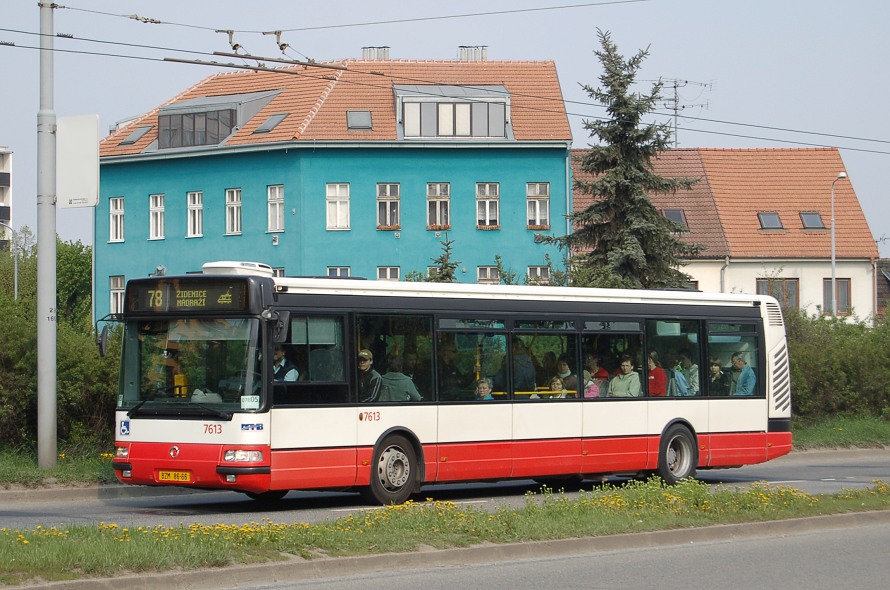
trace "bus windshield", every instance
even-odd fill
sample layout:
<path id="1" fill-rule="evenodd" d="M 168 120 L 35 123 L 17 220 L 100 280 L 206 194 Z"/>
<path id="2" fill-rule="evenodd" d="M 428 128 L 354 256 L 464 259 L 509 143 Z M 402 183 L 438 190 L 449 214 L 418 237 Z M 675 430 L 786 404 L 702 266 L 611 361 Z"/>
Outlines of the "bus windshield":
<path id="1" fill-rule="evenodd" d="M 190 408 L 222 413 L 240 410 L 257 410 L 260 406 L 261 384 L 261 366 L 258 353 L 259 325 L 256 319 L 189 319 L 134 320 L 127 324 L 123 354 L 121 392 L 118 402 L 119 408 L 151 413 L 163 413 L 167 410 L 186 411 Z"/>

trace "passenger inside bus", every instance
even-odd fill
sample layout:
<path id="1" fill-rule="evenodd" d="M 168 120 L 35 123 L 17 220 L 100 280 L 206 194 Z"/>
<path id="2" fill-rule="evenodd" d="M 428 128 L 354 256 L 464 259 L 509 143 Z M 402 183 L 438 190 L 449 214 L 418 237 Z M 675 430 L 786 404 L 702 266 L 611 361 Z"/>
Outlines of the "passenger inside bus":
<path id="1" fill-rule="evenodd" d="M 421 396 L 411 378 L 402 372 L 403 368 L 403 358 L 397 353 L 392 353 L 387 358 L 387 372 L 382 375 L 382 388 L 379 401 L 383 402 L 392 401 L 421 401 Z"/>
<path id="2" fill-rule="evenodd" d="M 639 374 L 634 371 L 634 363 L 632 357 L 626 355 L 622 357 L 620 365 L 620 373 L 611 380 L 609 390 L 609 397 L 639 397 L 641 394 L 641 387 Z"/>

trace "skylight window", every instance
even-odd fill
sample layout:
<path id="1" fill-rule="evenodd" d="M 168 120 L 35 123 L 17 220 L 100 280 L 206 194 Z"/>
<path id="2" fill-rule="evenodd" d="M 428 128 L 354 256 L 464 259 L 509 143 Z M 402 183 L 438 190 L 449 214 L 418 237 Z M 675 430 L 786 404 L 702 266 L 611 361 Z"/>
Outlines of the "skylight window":
<path id="1" fill-rule="evenodd" d="M 806 229 L 823 229 L 826 227 L 819 213 L 817 212 L 801 212 L 800 215 L 803 226 Z"/>
<path id="2" fill-rule="evenodd" d="M 367 110 L 348 110 L 346 114 L 347 116 L 347 127 L 351 130 L 372 130 L 372 121 L 371 112 Z"/>
<path id="3" fill-rule="evenodd" d="M 140 126 L 133 130 L 119 145 L 130 145 L 134 144 L 140 140 L 145 134 L 153 128 L 153 126 Z"/>
<path id="4" fill-rule="evenodd" d="M 282 113 L 278 114 L 274 114 L 268 117 L 253 133 L 256 134 L 268 133 L 287 117 L 289 113 Z"/>
<path id="5" fill-rule="evenodd" d="M 758 216 L 760 223 L 762 229 L 782 229 L 783 227 L 778 212 L 758 212 Z"/>
<path id="6" fill-rule="evenodd" d="M 662 212 L 664 217 L 680 226 L 684 229 L 688 229 L 688 224 L 686 220 L 684 210 L 680 209 L 664 209 Z"/>

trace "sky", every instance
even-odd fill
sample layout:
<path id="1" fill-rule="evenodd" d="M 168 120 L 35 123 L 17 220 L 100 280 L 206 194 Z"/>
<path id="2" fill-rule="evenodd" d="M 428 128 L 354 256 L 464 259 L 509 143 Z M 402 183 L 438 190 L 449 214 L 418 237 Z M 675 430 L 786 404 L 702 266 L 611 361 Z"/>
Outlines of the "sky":
<path id="1" fill-rule="evenodd" d="M 886 0 L 749 0 L 742 2 L 703 0 L 626 0 L 591 2 L 580 0 L 463 0 L 410 2 L 242 0 L 186 1 L 178 0 L 66 0 L 54 11 L 55 44 L 53 109 L 58 117 L 98 113 L 102 136 L 116 122 L 145 113 L 222 68 L 165 62 L 164 58 L 233 62 L 212 52 L 231 52 L 227 29 L 244 52 L 257 56 L 323 61 L 360 57 L 365 46 L 389 46 L 392 59 L 457 59 L 460 46 L 487 46 L 488 60 L 552 60 L 556 64 L 574 138 L 572 147 L 585 148 L 593 142 L 582 123 L 605 114 L 580 85 L 598 86 L 601 67 L 593 52 L 598 49 L 597 28 L 607 32 L 625 57 L 649 49 L 638 76 L 645 93 L 656 79 L 665 81 L 664 99 L 651 121 L 671 122 L 675 84 L 679 108 L 679 147 L 755 148 L 837 146 L 882 256 L 890 258 L 890 188 L 884 171 L 890 166 L 890 119 L 885 112 L 890 89 L 885 38 L 890 6 Z M 37 0 L 1 0 L 0 5 L 0 63 L 4 64 L 0 93 L 0 145 L 14 151 L 12 227 L 37 229 L 37 113 L 39 106 L 39 51 L 39 9 Z M 57 232 L 63 240 L 93 244 L 91 209 L 57 209 Z M 261 33 L 279 30 L 287 47 L 282 55 L 274 36 Z"/>

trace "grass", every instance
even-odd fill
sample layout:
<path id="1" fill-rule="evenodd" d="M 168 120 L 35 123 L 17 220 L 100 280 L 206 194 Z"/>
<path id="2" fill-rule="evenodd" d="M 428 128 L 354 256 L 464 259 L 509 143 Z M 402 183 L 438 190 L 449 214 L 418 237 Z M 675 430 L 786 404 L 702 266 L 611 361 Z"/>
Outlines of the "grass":
<path id="1" fill-rule="evenodd" d="M 112 454 L 108 453 L 91 453 L 79 452 L 75 454 L 60 453 L 55 467 L 48 470 L 39 469 L 36 454 L 28 450 L 0 450 L 0 489 L 16 486 L 34 488 L 54 484 L 66 485 L 107 483 L 116 481 L 111 465 Z"/>
<path id="2" fill-rule="evenodd" d="M 126 528 L 113 524 L 26 530 L 0 529 L 0 584 L 20 584 L 132 573 L 215 567 L 248 563 L 261 563 L 298 557 L 337 556 L 416 551 L 422 546 L 441 548 L 595 536 L 720 524 L 783 519 L 863 510 L 890 509 L 890 485 L 876 481 L 869 489 L 845 490 L 833 495 L 810 495 L 790 487 L 756 483 L 746 488 L 711 488 L 706 484 L 691 480 L 667 487 L 657 478 L 616 487 L 606 485 L 585 491 L 575 498 L 543 488 L 539 494 L 529 494 L 523 507 L 501 507 L 493 512 L 443 501 L 411 502 L 350 515 L 319 524 L 271 522 Z"/>
<path id="3" fill-rule="evenodd" d="M 794 445 L 795 449 L 830 448 L 856 447 L 867 448 L 890 446 L 890 420 L 868 416 L 858 417 L 835 416 L 809 424 L 796 422 L 793 428 Z"/>

